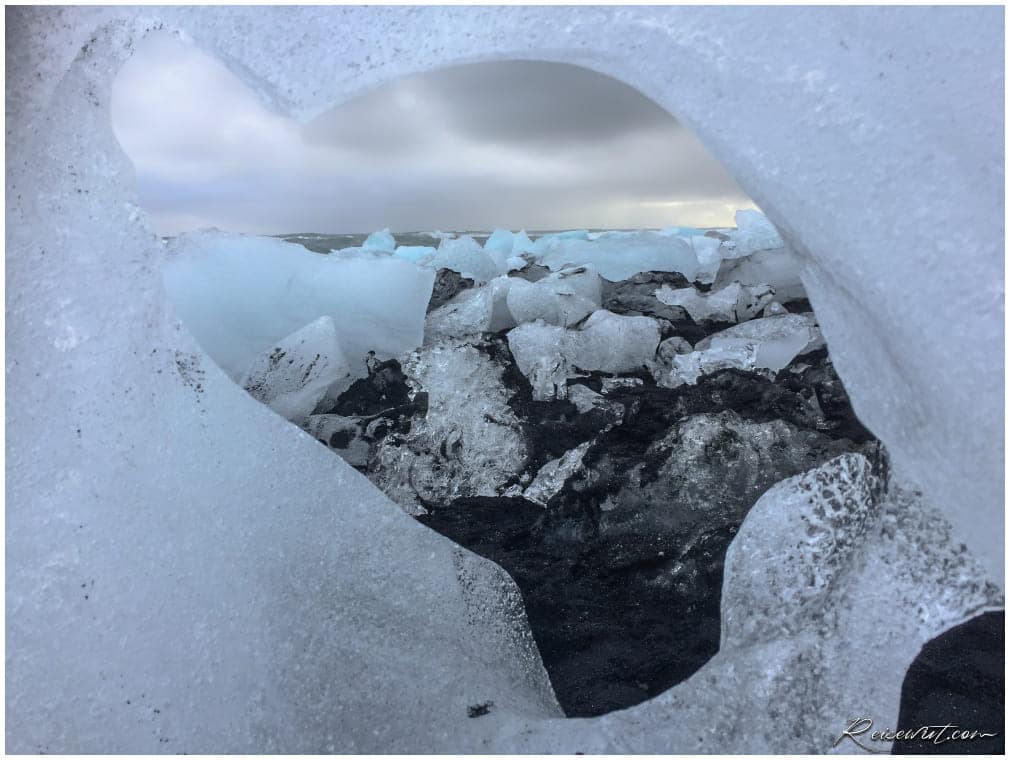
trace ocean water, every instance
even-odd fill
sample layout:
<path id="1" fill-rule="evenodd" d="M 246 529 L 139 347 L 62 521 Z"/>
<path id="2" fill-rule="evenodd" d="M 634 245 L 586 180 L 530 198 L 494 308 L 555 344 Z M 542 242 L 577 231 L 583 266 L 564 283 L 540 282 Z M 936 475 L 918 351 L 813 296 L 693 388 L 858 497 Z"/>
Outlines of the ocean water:
<path id="1" fill-rule="evenodd" d="M 370 233 L 363 233 L 292 233 L 273 236 L 289 242 L 297 243 L 314 252 L 325 253 L 350 247 L 360 247 Z M 393 233 L 397 246 L 427 246 L 438 247 L 441 235 L 430 232 L 399 232 Z M 460 230 L 446 232 L 453 236 L 470 235 L 482 246 L 493 231 Z M 565 230 L 539 230 L 526 232 L 533 241 L 546 234 L 555 234 Z M 678 227 L 679 234 L 684 235 L 704 234 L 706 230 L 692 227 Z M 620 230 L 588 229 L 592 233 L 611 231 L 631 232 L 642 231 L 657 231 L 630 229 Z"/>

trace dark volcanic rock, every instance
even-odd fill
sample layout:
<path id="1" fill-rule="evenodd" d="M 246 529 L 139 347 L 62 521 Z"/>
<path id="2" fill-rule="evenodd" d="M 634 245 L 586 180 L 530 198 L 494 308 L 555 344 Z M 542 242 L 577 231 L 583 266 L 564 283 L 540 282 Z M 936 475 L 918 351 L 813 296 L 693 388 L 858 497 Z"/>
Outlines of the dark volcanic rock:
<path id="1" fill-rule="evenodd" d="M 723 555 L 736 529 L 728 526 L 697 536 L 690 545 L 679 545 L 667 536 L 630 532 L 612 539 L 560 543 L 541 540 L 542 508 L 519 498 L 461 499 L 418 519 L 460 544 L 498 563 L 512 576 L 522 591 L 527 615 L 545 665 L 561 705 L 569 717 L 596 715 L 642 702 L 692 674 L 717 652 L 719 643 L 719 610 Z"/>
<path id="2" fill-rule="evenodd" d="M 613 385 L 604 396 L 624 409 L 618 425 L 605 411 L 580 411 L 572 401 L 537 402 L 499 335 L 480 347 L 505 369 L 501 378 L 513 395 L 508 403 L 523 426 L 531 472 L 588 441 L 582 464 L 544 508 L 519 497 L 468 498 L 430 507 L 424 523 L 507 569 L 522 590 L 530 623 L 558 698 L 569 717 L 594 715 L 642 702 L 691 675 L 719 649 L 719 605 L 725 552 L 744 516 L 763 491 L 781 479 L 809 469 L 844 451 L 875 449 L 875 442 L 854 416 L 826 354 L 806 354 L 801 372 L 782 371 L 778 380 L 729 369 L 703 377 L 697 385 L 668 389 L 657 387 L 647 372 L 638 374 L 639 385 Z M 605 376 L 596 373 L 570 382 L 603 392 Z"/>
<path id="3" fill-rule="evenodd" d="M 964 730 L 993 733 L 997 736 L 939 743 L 918 739 L 895 741 L 892 748 L 893 754 L 1005 754 L 1005 685 L 1004 678 L 1005 650 L 1004 611 L 985 613 L 948 631 L 925 645 L 908 670 L 903 684 L 897 730 L 913 731 L 922 726 L 941 726 L 953 724 Z"/>
<path id="4" fill-rule="evenodd" d="M 459 293 L 474 286 L 474 279 L 465 278 L 456 271 L 446 268 L 437 270 L 430 300 L 425 313 L 429 313 L 446 303 Z"/>
<path id="5" fill-rule="evenodd" d="M 392 359 L 382 362 L 368 360 L 368 377 L 357 380 L 337 399 L 335 404 L 328 412 L 345 416 L 372 416 L 393 408 L 411 404 L 410 388 L 398 360 Z"/>
<path id="6" fill-rule="evenodd" d="M 665 284 L 673 288 L 682 288 L 692 286 L 681 273 L 673 272 L 643 272 L 621 281 L 613 282 L 603 279 L 602 307 L 616 314 L 653 316 L 677 322 L 687 319 L 687 312 L 683 307 L 666 305 L 655 297 L 655 292 Z"/>
<path id="7" fill-rule="evenodd" d="M 536 282 L 546 277 L 551 274 L 551 270 L 547 267 L 541 265 L 531 261 L 521 269 L 513 271 L 510 275 L 524 279 L 530 282 Z"/>

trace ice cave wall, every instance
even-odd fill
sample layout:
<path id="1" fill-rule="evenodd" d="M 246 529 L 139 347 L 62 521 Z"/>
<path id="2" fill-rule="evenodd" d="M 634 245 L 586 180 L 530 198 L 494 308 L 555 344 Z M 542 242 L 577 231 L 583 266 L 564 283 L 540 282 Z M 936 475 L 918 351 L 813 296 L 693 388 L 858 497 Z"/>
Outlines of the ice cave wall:
<path id="1" fill-rule="evenodd" d="M 137 207 L 131 167 L 112 135 L 107 102 L 113 76 L 144 32 L 160 25 L 179 30 L 222 60 L 277 109 L 305 118 L 402 74 L 454 63 L 510 58 L 564 61 L 603 71 L 639 88 L 689 125 L 766 211 L 804 260 L 804 280 L 857 413 L 888 446 L 902 475 L 923 489 L 997 579 L 1002 579 L 1003 40 L 1000 8 L 21 8 L 7 9 L 7 568 L 7 732 L 12 751 L 290 751 L 576 747 L 558 712 L 509 582 L 492 567 L 420 528 L 339 459 L 244 395 L 202 354 L 168 309 L 159 277 L 163 251 Z M 578 724 L 588 747 L 667 747 L 777 747 L 771 734 L 695 737 L 694 722 L 656 734 L 655 711 L 687 711 L 733 662 L 731 647 L 691 680 L 640 708 Z M 796 641 L 817 639 L 802 630 L 797 640 L 748 656 L 755 680 L 730 689 L 746 695 L 754 684 L 789 671 L 782 660 L 805 662 Z M 458 718 L 490 692 L 499 708 L 488 721 Z M 850 571 L 857 578 L 878 577 L 880 564 L 866 560 Z M 855 640 L 873 629 L 853 611 Z M 755 724 L 775 724 L 775 715 L 755 715 Z M 914 657 L 915 637 L 898 648 Z M 956 623 L 953 613 L 930 625 Z"/>

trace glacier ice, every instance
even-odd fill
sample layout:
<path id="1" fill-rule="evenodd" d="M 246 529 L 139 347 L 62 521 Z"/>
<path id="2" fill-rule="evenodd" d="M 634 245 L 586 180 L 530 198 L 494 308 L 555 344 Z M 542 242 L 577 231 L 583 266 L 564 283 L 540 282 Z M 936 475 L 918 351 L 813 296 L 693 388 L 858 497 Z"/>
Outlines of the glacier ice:
<path id="1" fill-rule="evenodd" d="M 164 276 L 165 286 L 180 317 L 203 349 L 237 382 L 255 358 L 282 339 L 323 315 L 332 317 L 341 347 L 355 375 L 364 376 L 364 355 L 372 350 L 385 357 L 394 356 L 422 344 L 426 305 L 435 279 L 432 271 L 392 257 L 364 258 L 316 254 L 298 245 L 271 238 L 216 232 L 201 232 L 182 235 L 170 241 Z"/>
<path id="2" fill-rule="evenodd" d="M 373 232 L 366 238 L 361 247 L 365 250 L 371 250 L 387 252 L 393 252 L 397 250 L 395 240 L 388 228 L 382 230 Z"/>
<path id="3" fill-rule="evenodd" d="M 962 540 L 996 580 L 1003 578 L 1003 197 L 1002 10 L 998 8 L 554 8 L 174 7 L 13 7 L 7 14 L 7 748 L 13 752 L 668 752 L 821 752 L 838 715 L 870 711 L 894 725 L 901 678 L 924 641 L 993 601 Z M 111 79 L 140 39 L 157 26 L 179 31 L 224 62 L 278 112 L 306 119 L 360 91 L 405 74 L 462 61 L 528 56 L 588 65 L 638 87 L 693 128 L 781 231 L 860 418 L 883 440 L 910 489 L 874 505 L 857 459 L 847 457 L 770 490 L 753 509 L 732 548 L 724 583 L 724 649 L 691 680 L 638 707 L 590 720 L 562 720 L 513 586 L 506 574 L 417 525 L 339 458 L 249 397 L 215 365 L 177 320 L 160 283 L 166 252 L 137 206 L 133 174 L 108 124 Z M 774 597 L 805 586 L 812 549 L 821 553 L 820 593 L 785 606 Z M 245 355 L 256 354 L 325 312 L 299 316 Z M 452 45 L 422 44 L 429 29 L 454 29 Z M 466 719 L 467 707 L 493 699 L 496 710 L 477 720 Z M 796 732 L 782 731 L 782 716 L 794 716 Z"/>
<path id="4" fill-rule="evenodd" d="M 303 423 L 327 394 L 338 395 L 350 385 L 352 380 L 350 366 L 341 349 L 332 317 L 325 315 L 280 341 L 253 361 L 240 383 L 252 396 L 297 425 Z"/>

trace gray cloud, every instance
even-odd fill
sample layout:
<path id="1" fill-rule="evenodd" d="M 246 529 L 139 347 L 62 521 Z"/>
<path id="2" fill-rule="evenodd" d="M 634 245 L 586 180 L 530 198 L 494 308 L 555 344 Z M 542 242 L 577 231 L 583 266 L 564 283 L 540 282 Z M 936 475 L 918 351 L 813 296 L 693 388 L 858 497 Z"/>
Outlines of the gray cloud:
<path id="1" fill-rule="evenodd" d="M 339 106 L 304 126 L 268 110 L 220 63 L 168 36 L 151 38 L 119 76 L 112 95 L 115 132 L 136 166 L 141 202 L 163 234 L 199 226 L 215 226 L 258 233 L 363 231 L 389 226 L 392 230 L 510 228 L 621 227 L 732 223 L 733 209 L 752 205 L 733 180 L 686 129 L 652 101 L 616 80 L 576 66 L 520 61 L 454 67 L 399 80 Z"/>

